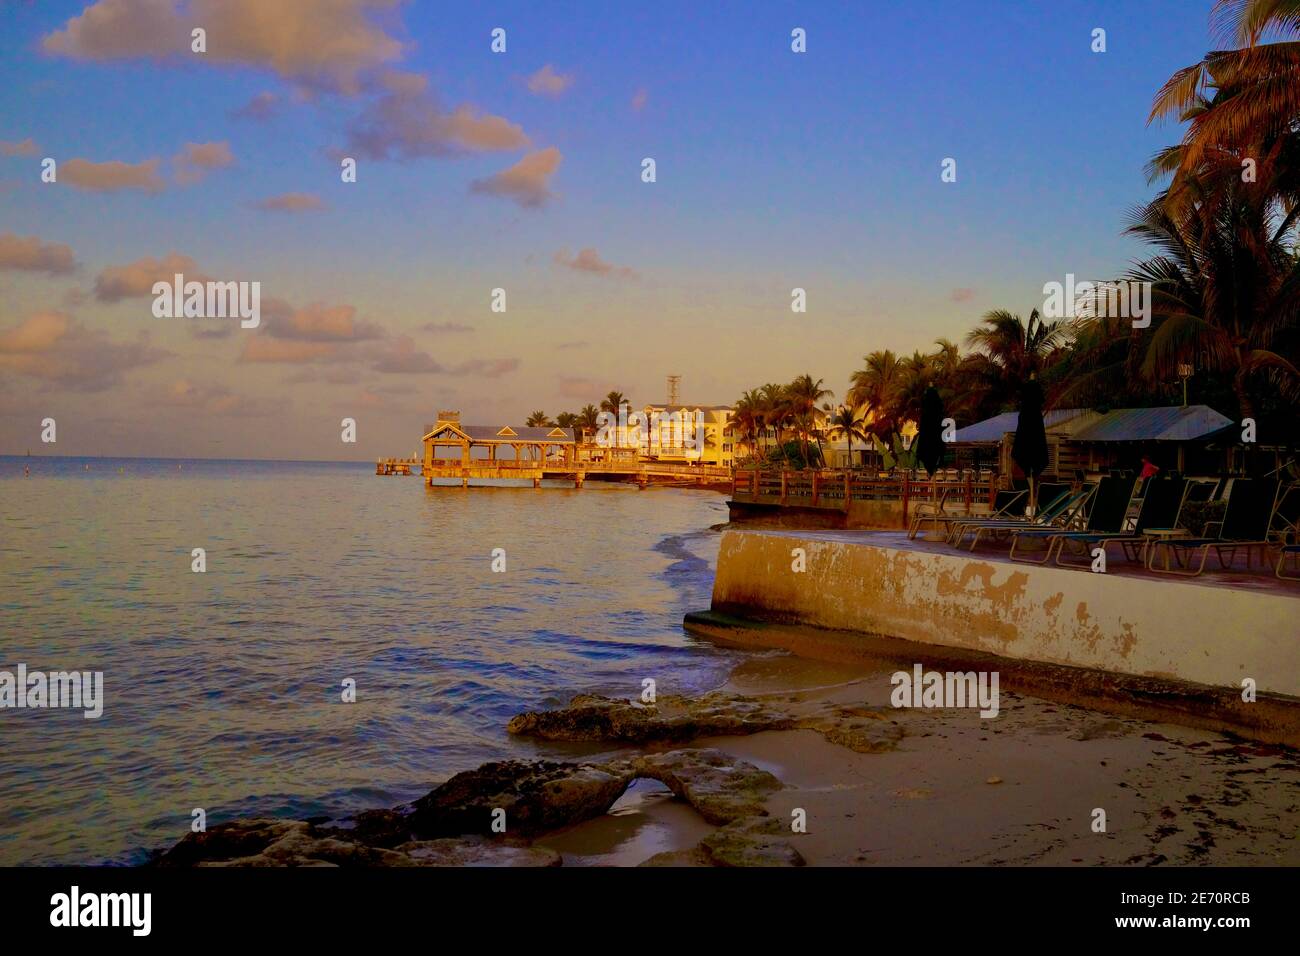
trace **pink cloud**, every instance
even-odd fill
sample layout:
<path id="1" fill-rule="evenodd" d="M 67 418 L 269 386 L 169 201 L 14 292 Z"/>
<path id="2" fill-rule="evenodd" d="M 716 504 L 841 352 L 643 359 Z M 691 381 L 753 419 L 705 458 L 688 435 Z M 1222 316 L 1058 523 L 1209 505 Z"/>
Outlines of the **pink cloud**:
<path id="1" fill-rule="evenodd" d="M 637 278 L 637 273 L 629 267 L 618 267 L 601 259 L 597 252 L 594 248 L 588 247 L 580 250 L 576 256 L 570 257 L 565 249 L 556 253 L 553 259 L 556 263 L 572 270 L 605 276 L 624 278 Z"/>
<path id="2" fill-rule="evenodd" d="M 325 210 L 325 204 L 319 196 L 306 193 L 288 193 L 264 199 L 256 203 L 255 207 L 264 211 L 298 213 Z"/>
<path id="3" fill-rule="evenodd" d="M 60 163 L 57 168 L 57 181 L 90 191 L 101 192 L 111 192 L 129 189 L 138 189 L 149 192 L 159 192 L 165 187 L 165 181 L 157 174 L 160 161 L 156 158 L 132 164 L 120 161 L 95 162 L 75 157 Z"/>
<path id="4" fill-rule="evenodd" d="M 449 112 L 443 110 L 436 96 L 428 90 L 428 78 L 416 73 L 389 72 L 382 81 L 385 92 L 365 109 L 348 130 L 348 150 L 351 154 L 376 160 L 455 156 L 475 152 L 510 151 L 527 147 L 531 142 L 520 126 L 501 117 L 482 113 L 472 106 L 464 104 Z"/>
<path id="5" fill-rule="evenodd" d="M 202 180 L 210 171 L 230 166 L 235 162 L 227 141 L 202 143 L 186 143 L 181 152 L 172 158 L 176 181 L 182 184 L 193 184 Z"/>
<path id="6" fill-rule="evenodd" d="M 527 79 L 527 87 L 533 94 L 552 97 L 558 97 L 573 85 L 574 79 L 573 74 L 561 74 L 555 71 L 552 65 L 547 64 Z"/>
<path id="7" fill-rule="evenodd" d="M 106 267 L 96 276 L 94 292 L 96 298 L 101 302 L 112 303 L 127 298 L 151 296 L 154 283 L 159 281 L 172 282 L 176 274 L 183 274 L 187 281 L 208 281 L 207 277 L 201 275 L 193 258 L 173 252 L 160 259 L 146 257 L 125 265 Z"/>
<path id="8" fill-rule="evenodd" d="M 555 197 L 549 189 L 549 181 L 558 168 L 562 160 L 562 155 L 556 147 L 550 147 L 526 155 L 511 167 L 489 177 L 472 181 L 470 188 L 472 192 L 511 199 L 525 208 L 538 208 Z"/>
<path id="9" fill-rule="evenodd" d="M 65 274 L 74 270 L 75 262 L 71 248 L 65 244 L 55 243 L 44 243 L 36 236 L 20 237 L 13 233 L 1 233 L 0 238 L 0 270 L 13 270 L 45 273 L 50 275 Z"/>
<path id="10" fill-rule="evenodd" d="M 101 391 L 119 384 L 127 371 L 159 361 L 172 353 L 152 347 L 148 333 L 143 333 L 133 342 L 115 342 L 104 332 L 90 329 L 61 312 L 41 312 L 30 316 L 13 329 L 0 331 L 0 368 L 53 384 L 64 390 L 87 392 Z"/>

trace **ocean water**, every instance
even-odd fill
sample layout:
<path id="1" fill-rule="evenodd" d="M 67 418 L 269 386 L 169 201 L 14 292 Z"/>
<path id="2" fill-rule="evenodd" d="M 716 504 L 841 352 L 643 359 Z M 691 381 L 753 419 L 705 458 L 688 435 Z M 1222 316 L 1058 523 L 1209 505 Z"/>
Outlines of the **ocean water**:
<path id="1" fill-rule="evenodd" d="M 0 710 L 0 864 L 138 863 L 188 832 L 193 808 L 204 808 L 209 825 L 238 816 L 335 817 L 412 800 L 449 775 L 491 759 L 556 755 L 564 746 L 512 739 L 503 728 L 519 710 L 556 706 L 580 691 L 637 697 L 643 678 L 654 678 L 659 693 L 698 692 L 724 681 L 738 654 L 690 638 L 680 626 L 685 611 L 707 607 L 726 499 L 713 492 L 588 482 L 581 492 L 564 487 L 426 488 L 419 478 L 376 477 L 371 464 L 0 457 L 0 669 L 103 671 L 105 714 L 89 721 L 77 710 Z M 206 573 L 191 571 L 193 548 L 206 549 Z M 343 703 L 343 681 L 356 681 L 356 703 Z M 491 570 L 496 548 L 505 549 L 505 572 Z"/>

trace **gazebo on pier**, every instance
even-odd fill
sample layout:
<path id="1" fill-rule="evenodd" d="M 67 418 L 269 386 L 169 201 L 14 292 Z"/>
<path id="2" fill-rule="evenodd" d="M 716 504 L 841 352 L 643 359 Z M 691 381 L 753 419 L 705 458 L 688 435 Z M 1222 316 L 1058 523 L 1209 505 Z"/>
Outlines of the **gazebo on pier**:
<path id="1" fill-rule="evenodd" d="M 518 467 L 534 470 L 543 464 L 558 465 L 576 461 L 577 441 L 573 429 L 501 425 L 462 425 L 459 411 L 440 411 L 438 421 L 426 427 L 422 440 L 424 452 L 423 456 L 426 475 L 439 468 L 485 466 L 490 469 L 516 463 Z M 511 448 L 511 454 L 504 456 L 500 453 L 503 448 Z"/>

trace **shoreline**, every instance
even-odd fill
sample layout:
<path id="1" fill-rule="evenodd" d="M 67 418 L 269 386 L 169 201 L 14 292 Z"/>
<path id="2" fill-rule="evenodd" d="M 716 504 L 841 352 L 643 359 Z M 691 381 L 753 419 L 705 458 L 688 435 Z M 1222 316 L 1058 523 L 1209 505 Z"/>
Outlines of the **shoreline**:
<path id="1" fill-rule="evenodd" d="M 492 866 L 943 865 L 1300 865 L 1300 817 L 1294 796 L 1300 781 L 1300 752 L 1285 746 L 1245 741 L 1217 727 L 1172 722 L 1208 704 L 1197 693 L 1152 679 L 1140 699 L 1124 703 L 1105 682 L 1081 686 L 1079 669 L 996 659 L 1006 674 L 999 717 L 983 720 L 977 710 L 895 709 L 889 677 L 903 663 L 968 664 L 991 655 L 806 626 L 748 621 L 697 611 L 683 621 L 687 632 L 709 643 L 748 651 L 715 689 L 686 698 L 663 697 L 652 706 L 580 694 L 565 707 L 515 716 L 508 730 L 546 745 L 531 759 L 495 761 L 452 776 L 412 804 L 326 821 L 234 821 L 214 827 L 215 840 L 191 835 L 145 865 L 479 865 Z M 513 801 L 507 818 L 548 819 L 547 825 L 493 834 L 488 813 L 494 804 Z M 736 802 L 718 781 L 733 778 L 754 784 L 738 815 L 717 814 L 717 800 Z M 438 805 L 445 816 L 412 824 L 422 806 Z M 1096 810 L 1104 810 L 1106 832 L 1094 832 Z M 791 829 L 797 810 L 806 822 L 806 833 Z"/>
<path id="2" fill-rule="evenodd" d="M 1182 726 L 1102 713 L 1003 690 L 1001 715 L 986 721 L 976 711 L 892 709 L 887 661 L 831 662 L 780 652 L 754 656 L 737 664 L 719 690 L 693 698 L 661 698 L 653 708 L 580 695 L 566 708 L 516 716 L 510 729 L 551 740 L 587 741 L 594 749 L 570 763 L 545 760 L 494 762 L 455 776 L 407 807 L 358 814 L 343 827 L 282 821 L 236 821 L 187 838 L 156 861 L 157 865 L 673 865 L 1300 865 L 1296 787 L 1300 780 L 1300 752 Z M 489 807 L 510 800 L 512 819 L 562 821 L 533 832 L 490 833 Z M 452 815 L 412 842 L 407 821 L 424 805 Z M 270 823 L 283 835 L 265 844 L 257 834 Z M 614 780 L 634 765 L 653 776 Z M 802 811 L 807 832 L 792 831 L 795 811 Z M 1098 809 L 1105 812 L 1105 833 L 1093 830 Z"/>

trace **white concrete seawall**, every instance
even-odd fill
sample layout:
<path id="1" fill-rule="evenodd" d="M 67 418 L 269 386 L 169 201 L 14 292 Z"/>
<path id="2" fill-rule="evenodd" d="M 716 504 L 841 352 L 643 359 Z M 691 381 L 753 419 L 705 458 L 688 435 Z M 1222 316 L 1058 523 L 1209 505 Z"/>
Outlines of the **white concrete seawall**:
<path id="1" fill-rule="evenodd" d="M 1300 698 L 1300 585 L 1277 582 L 1261 574 L 1246 587 L 1213 576 L 1192 580 L 1138 573 L 1107 573 L 1025 564 L 906 539 L 903 534 L 830 531 L 727 531 L 722 536 L 711 609 L 723 614 L 889 636 L 926 644 L 989 653 L 1008 658 L 1240 689 L 1245 678 L 1253 678 L 1260 692 Z M 806 571 L 792 571 L 796 548 L 805 549 Z"/>

